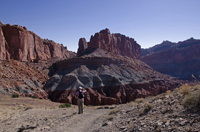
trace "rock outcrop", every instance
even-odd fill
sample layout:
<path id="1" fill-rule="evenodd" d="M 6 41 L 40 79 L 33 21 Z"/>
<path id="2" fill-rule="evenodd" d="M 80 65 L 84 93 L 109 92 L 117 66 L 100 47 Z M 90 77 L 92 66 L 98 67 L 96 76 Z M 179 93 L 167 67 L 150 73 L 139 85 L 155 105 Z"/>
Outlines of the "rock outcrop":
<path id="1" fill-rule="evenodd" d="M 10 24 L 3 25 L 0 21 L 0 85 L 0 93 L 7 94 L 18 94 L 21 96 L 32 96 L 43 99 L 47 99 L 48 95 L 43 88 L 44 85 L 48 79 L 48 74 L 49 70 L 48 69 L 51 64 L 59 60 L 72 57 L 76 55 L 76 54 L 72 52 L 67 50 L 67 47 L 65 47 L 61 44 L 55 43 L 54 41 L 46 39 L 41 39 L 39 36 L 32 32 L 27 30 L 27 28 L 22 26 L 16 25 L 11 26 Z"/>
<path id="2" fill-rule="evenodd" d="M 6 49 L 7 44 L 5 39 L 4 36 L 2 29 L 2 25 L 3 25 L 0 21 L 0 60 L 5 60 L 7 57 L 9 60 L 9 55 Z"/>
<path id="3" fill-rule="evenodd" d="M 100 105 L 125 103 L 133 100 L 140 97 L 144 97 L 161 93 L 174 88 L 180 84 L 176 79 L 166 75 L 161 74 L 157 72 L 147 65 L 139 60 L 134 59 L 134 60 L 128 57 L 117 55 L 111 52 L 106 51 L 101 49 L 96 49 L 90 53 L 80 57 L 61 61 L 57 62 L 50 68 L 51 78 L 47 82 L 45 86 L 48 92 L 50 99 L 53 101 L 67 103 L 65 102 L 76 104 L 76 100 L 74 96 L 78 86 L 82 86 L 86 88 L 87 92 L 85 98 L 85 105 Z"/>
<path id="4" fill-rule="evenodd" d="M 113 53 L 116 54 L 124 56 L 127 56 L 134 59 L 140 59 L 141 57 L 141 48 L 139 44 L 132 38 L 127 37 L 124 35 L 117 33 L 119 34 L 111 34 L 109 30 L 110 29 L 103 29 L 105 30 L 101 30 L 99 33 L 95 33 L 95 35 L 90 37 L 90 42 L 87 43 L 85 39 L 83 38 L 82 37 L 79 41 L 79 48 L 77 54 L 78 55 L 82 55 L 87 52 L 94 49 L 99 48 Z"/>
<path id="5" fill-rule="evenodd" d="M 75 55 L 75 53 L 68 51 L 67 48 L 62 45 L 56 43 L 52 41 L 46 40 L 41 39 L 39 36 L 32 32 L 27 30 L 27 28 L 22 26 L 16 25 L 11 26 L 10 24 L 5 24 L 7 25 L 1 25 L 0 35 L 1 37 L 0 36 L 1 43 L 0 41 L 1 47 L 1 53 L 3 57 L 0 58 L 1 60 L 5 60 L 5 56 L 6 52 L 8 52 L 10 56 L 11 59 L 13 59 L 21 61 L 37 61 L 35 62 L 41 61 L 45 61 L 53 58 L 57 58 L 58 60 L 64 58 L 69 58 Z M 6 45 L 7 43 L 7 48 L 3 45 Z"/>
<path id="6" fill-rule="evenodd" d="M 147 54 L 142 57 L 142 61 L 148 64 L 149 65 L 154 69 L 159 72 L 175 77 L 179 77 L 181 79 L 187 80 L 191 80 L 195 79 L 199 80 L 200 72 L 199 68 L 200 66 L 200 62 L 199 58 L 200 54 L 200 40 L 195 39 L 191 38 L 191 39 L 176 43 L 172 43 L 168 42 L 167 48 L 165 44 L 165 43 L 156 46 L 151 48 L 152 52 Z M 145 52 L 150 49 L 145 49 L 141 52 Z M 154 50 L 158 47 L 162 47 L 158 50 Z"/>

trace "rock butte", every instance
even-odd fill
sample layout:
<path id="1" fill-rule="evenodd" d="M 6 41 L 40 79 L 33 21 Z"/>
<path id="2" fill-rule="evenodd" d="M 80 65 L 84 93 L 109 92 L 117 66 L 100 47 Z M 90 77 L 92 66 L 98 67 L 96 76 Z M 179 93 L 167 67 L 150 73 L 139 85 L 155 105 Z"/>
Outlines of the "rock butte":
<path id="1" fill-rule="evenodd" d="M 70 103 L 76 104 L 76 100 L 74 96 L 76 91 L 76 88 L 80 85 L 86 88 L 87 92 L 85 98 L 85 105 L 99 105 L 114 104 L 125 103 L 141 97 L 146 97 L 152 95 L 156 95 L 176 87 L 181 84 L 178 80 L 167 75 L 162 74 L 157 72 L 147 65 L 140 60 L 140 46 L 132 39 L 120 34 L 110 34 L 110 30 L 105 29 L 91 37 L 90 42 L 86 42 L 86 39 L 82 38 L 79 41 L 78 57 L 65 60 L 57 62 L 52 65 L 50 69 L 50 73 L 51 77 L 46 83 L 45 88 L 48 91 L 49 97 L 52 101 Z M 133 47 L 130 49 L 124 47 Z M 120 48 L 121 45 L 124 48 Z"/>

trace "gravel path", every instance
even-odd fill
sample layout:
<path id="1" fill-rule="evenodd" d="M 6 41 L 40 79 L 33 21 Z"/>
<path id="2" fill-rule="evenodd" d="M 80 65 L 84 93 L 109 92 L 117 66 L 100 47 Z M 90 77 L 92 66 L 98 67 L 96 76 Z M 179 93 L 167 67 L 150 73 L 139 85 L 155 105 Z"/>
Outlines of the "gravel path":
<path id="1" fill-rule="evenodd" d="M 89 108 L 85 108 L 83 114 L 77 114 L 77 108 L 76 106 L 72 106 L 72 108 L 40 108 L 24 107 L 20 106 L 16 107 L 12 106 L 6 106 L 2 107 L 1 106 L 1 111 L 0 115 L 1 119 L 0 124 L 0 131 L 3 132 L 35 132 L 41 132 L 39 131 L 46 132 L 55 132 L 59 131 L 66 132 L 91 132 L 96 129 L 97 129 L 102 126 L 102 122 L 103 118 L 104 115 L 108 115 L 109 110 L 111 109 L 101 109 Z"/>

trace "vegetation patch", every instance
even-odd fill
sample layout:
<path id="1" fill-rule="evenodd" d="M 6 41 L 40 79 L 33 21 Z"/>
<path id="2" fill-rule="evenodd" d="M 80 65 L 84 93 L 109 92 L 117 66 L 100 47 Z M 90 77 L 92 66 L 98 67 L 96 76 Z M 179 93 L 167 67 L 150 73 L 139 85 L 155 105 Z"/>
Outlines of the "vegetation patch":
<path id="1" fill-rule="evenodd" d="M 14 93 L 12 96 L 12 98 L 18 98 L 19 96 L 19 94 Z"/>
<path id="2" fill-rule="evenodd" d="M 115 114 L 121 110 L 122 109 L 112 109 L 109 113 L 109 115 Z"/>
<path id="3" fill-rule="evenodd" d="M 187 95 L 190 94 L 191 85 L 190 87 L 188 84 L 185 84 L 180 87 L 180 91 L 183 95 Z"/>
<path id="4" fill-rule="evenodd" d="M 138 98 L 134 100 L 134 102 L 139 103 L 143 102 L 145 99 L 143 98 Z"/>
<path id="5" fill-rule="evenodd" d="M 33 95 L 32 97 L 31 95 L 31 98 L 35 98 L 36 100 L 37 96 Z"/>
<path id="6" fill-rule="evenodd" d="M 61 108 L 71 107 L 71 104 L 69 103 L 66 103 L 62 104 L 58 107 Z"/>
<path id="7" fill-rule="evenodd" d="M 195 107 L 200 108 L 200 91 L 190 94 L 186 95 L 183 100 L 183 102 L 184 106 L 189 107 L 190 106 L 191 107 Z"/>
<path id="8" fill-rule="evenodd" d="M 170 95 L 168 94 L 171 94 L 171 90 L 167 90 L 166 93 L 166 94 Z"/>
<path id="9" fill-rule="evenodd" d="M 145 102 L 143 106 L 140 110 L 140 115 L 145 115 L 146 114 L 152 109 L 152 105 L 150 103 L 146 102 Z"/>
<path id="10" fill-rule="evenodd" d="M 112 121 L 114 117 L 115 116 L 107 116 L 106 120 Z"/>

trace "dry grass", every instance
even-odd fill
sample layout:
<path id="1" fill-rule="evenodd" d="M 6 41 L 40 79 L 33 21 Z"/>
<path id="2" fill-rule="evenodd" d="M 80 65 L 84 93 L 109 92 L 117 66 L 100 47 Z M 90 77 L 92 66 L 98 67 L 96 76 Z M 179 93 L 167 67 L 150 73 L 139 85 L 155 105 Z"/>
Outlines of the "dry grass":
<path id="1" fill-rule="evenodd" d="M 138 98 L 134 100 L 134 102 L 139 103 L 143 102 L 145 99 L 143 98 Z"/>
<path id="2" fill-rule="evenodd" d="M 187 95 L 191 93 L 190 92 L 191 86 L 190 87 L 187 83 L 185 84 L 180 87 L 180 91 L 183 95 Z"/>
<path id="3" fill-rule="evenodd" d="M 142 105 L 144 106 L 140 109 L 140 115 L 144 115 L 148 113 L 152 108 L 152 105 L 150 103 L 146 102 Z"/>
<path id="4" fill-rule="evenodd" d="M 172 94 L 171 93 L 171 90 L 167 90 L 166 93 L 168 95 Z"/>
<path id="5" fill-rule="evenodd" d="M 107 115 L 106 120 L 112 121 L 114 118 L 114 116 L 108 116 Z"/>
<path id="6" fill-rule="evenodd" d="M 197 107 L 200 108 L 200 91 L 196 91 L 196 92 L 186 95 L 183 100 L 183 104 L 187 107 L 189 106 L 193 107 Z"/>
<path id="7" fill-rule="evenodd" d="M 137 106 L 137 103 L 136 103 L 132 101 L 127 104 L 130 104 L 132 106 Z"/>
<path id="8" fill-rule="evenodd" d="M 122 109 L 112 109 L 109 113 L 109 115 L 115 114 L 121 110 Z"/>
<path id="9" fill-rule="evenodd" d="M 199 89 L 199 84 L 197 84 L 193 86 L 194 91 L 195 90 Z"/>

